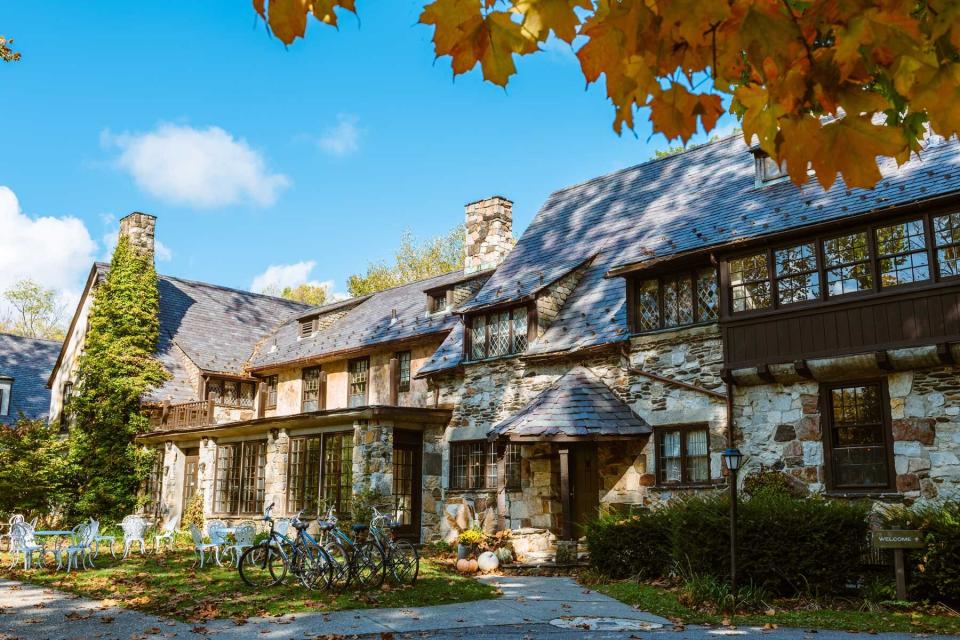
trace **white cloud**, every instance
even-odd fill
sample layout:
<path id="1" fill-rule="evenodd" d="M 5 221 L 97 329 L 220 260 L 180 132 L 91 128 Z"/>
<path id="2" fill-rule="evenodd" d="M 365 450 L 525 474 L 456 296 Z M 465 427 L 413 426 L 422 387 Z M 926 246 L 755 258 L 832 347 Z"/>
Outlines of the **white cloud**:
<path id="1" fill-rule="evenodd" d="M 325 130 L 323 134 L 318 140 L 318 145 L 325 153 L 335 156 L 344 156 L 357 152 L 359 148 L 359 139 L 361 135 L 361 130 L 358 126 L 358 117 L 348 114 L 338 114 L 337 119 L 337 124 Z"/>
<path id="2" fill-rule="evenodd" d="M 316 261 L 308 260 L 290 264 L 271 265 L 262 273 L 254 277 L 250 289 L 255 292 L 277 295 L 286 287 L 295 287 L 302 284 L 324 288 L 327 292 L 328 301 L 335 301 L 347 298 L 347 294 L 334 291 L 334 280 L 319 281 L 310 279 L 311 274 L 316 265 Z"/>
<path id="3" fill-rule="evenodd" d="M 106 261 L 110 261 L 118 240 L 119 234 L 119 229 L 114 229 L 105 233 L 102 237 L 102 242 L 104 250 L 101 256 L 101 260 Z M 160 240 L 154 239 L 154 253 L 156 261 L 168 262 L 172 260 L 172 251 L 164 244 Z"/>
<path id="4" fill-rule="evenodd" d="M 48 288 L 53 288 L 61 291 L 61 300 L 70 314 L 79 298 L 84 281 L 95 258 L 97 246 L 82 221 L 73 216 L 55 217 L 30 217 L 21 211 L 18 199 L 12 190 L 4 186 L 0 186 L 0 253 L 0 292 L 5 291 L 18 281 L 29 278 Z M 4 306 L 0 311 L 1 318 L 8 309 Z"/>
<path id="5" fill-rule="evenodd" d="M 102 135 L 102 144 L 120 149 L 116 165 L 128 172 L 141 189 L 168 202 L 202 208 L 212 208 L 247 202 L 266 207 L 276 202 L 280 192 L 292 183 L 287 176 L 269 171 L 263 157 L 244 140 L 233 136 L 221 128 L 213 126 L 203 129 L 164 123 L 151 132 L 114 134 L 106 130 Z"/>

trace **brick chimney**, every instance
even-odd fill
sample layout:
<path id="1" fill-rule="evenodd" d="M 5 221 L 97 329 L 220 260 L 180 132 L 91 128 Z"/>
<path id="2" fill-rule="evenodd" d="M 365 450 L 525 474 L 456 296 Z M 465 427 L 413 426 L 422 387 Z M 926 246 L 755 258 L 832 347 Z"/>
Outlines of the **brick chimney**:
<path id="1" fill-rule="evenodd" d="M 465 272 L 470 273 L 498 266 L 513 247 L 515 243 L 512 234 L 512 201 L 499 196 L 487 198 L 465 205 L 466 226 L 465 261 Z"/>
<path id="2" fill-rule="evenodd" d="M 131 247 L 135 252 L 153 259 L 154 253 L 154 241 L 156 217 L 149 214 L 138 212 L 133 212 L 121 219 L 119 233 L 121 237 L 127 237 Z"/>

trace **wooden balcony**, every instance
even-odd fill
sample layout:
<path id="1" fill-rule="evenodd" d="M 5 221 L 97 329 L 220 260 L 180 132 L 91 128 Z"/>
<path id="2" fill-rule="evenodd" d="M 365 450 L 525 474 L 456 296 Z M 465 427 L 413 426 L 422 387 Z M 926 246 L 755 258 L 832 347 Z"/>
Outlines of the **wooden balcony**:
<path id="1" fill-rule="evenodd" d="M 213 400 L 198 401 L 175 404 L 165 403 L 160 407 L 151 410 L 149 417 L 149 423 L 151 430 L 169 430 L 202 426 L 214 423 L 214 412 L 215 404 Z"/>

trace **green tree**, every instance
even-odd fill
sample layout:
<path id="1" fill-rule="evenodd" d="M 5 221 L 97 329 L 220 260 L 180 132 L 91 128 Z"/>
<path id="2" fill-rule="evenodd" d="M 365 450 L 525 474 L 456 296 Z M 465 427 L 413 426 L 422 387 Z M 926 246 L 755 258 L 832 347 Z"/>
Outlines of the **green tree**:
<path id="1" fill-rule="evenodd" d="M 7 513 L 14 511 L 33 515 L 60 514 L 64 505 L 68 504 L 73 475 L 68 455 L 70 443 L 42 421 L 20 420 L 13 429 L 0 425 L 0 512 Z"/>
<path id="2" fill-rule="evenodd" d="M 327 287 L 314 285 L 303 283 L 295 287 L 285 286 L 280 293 L 280 297 L 291 300 L 315 306 L 323 305 L 327 302 L 328 296 L 328 292 Z"/>
<path id="3" fill-rule="evenodd" d="M 151 259 L 132 250 L 127 238 L 121 237 L 114 252 L 109 273 L 103 283 L 96 289 L 84 351 L 79 359 L 77 389 L 69 407 L 73 422 L 71 430 L 71 457 L 78 470 L 75 515 L 117 518 L 134 508 L 142 481 L 146 478 L 155 454 L 135 444 L 134 436 L 147 430 L 148 423 L 139 403 L 146 392 L 162 383 L 169 376 L 155 356 L 159 336 L 157 276 Z"/>
<path id="4" fill-rule="evenodd" d="M 352 297 L 360 296 L 457 270 L 463 268 L 464 254 L 465 232 L 464 226 L 458 226 L 447 233 L 425 241 L 417 240 L 408 229 L 402 234 L 400 245 L 394 256 L 394 264 L 389 264 L 384 261 L 370 263 L 365 274 L 354 274 L 349 277 L 347 283 L 348 292 Z"/>
<path id="5" fill-rule="evenodd" d="M 4 292 L 4 297 L 14 309 L 14 317 L 6 321 L 0 321 L 0 330 L 28 337 L 63 341 L 64 335 L 63 321 L 64 317 L 64 308 L 58 299 L 58 292 L 54 289 L 48 289 L 29 279 L 19 281 L 11 288 Z"/>

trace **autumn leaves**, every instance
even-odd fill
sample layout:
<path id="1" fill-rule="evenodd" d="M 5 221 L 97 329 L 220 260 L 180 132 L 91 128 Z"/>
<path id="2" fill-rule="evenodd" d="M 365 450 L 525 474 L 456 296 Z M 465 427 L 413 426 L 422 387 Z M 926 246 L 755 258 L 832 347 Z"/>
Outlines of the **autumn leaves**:
<path id="1" fill-rule="evenodd" d="M 649 107 L 653 130 L 686 143 L 700 126 L 709 133 L 724 112 L 724 98 L 741 121 L 744 138 L 785 164 L 795 184 L 807 182 L 811 167 L 824 187 L 829 189 L 839 172 L 848 187 L 871 187 L 881 178 L 876 157 L 890 157 L 901 163 L 920 150 L 927 131 L 947 137 L 960 133 L 960 3 L 955 0 L 610 0 L 434 0 L 425 5 L 419 22 L 432 27 L 436 56 L 449 56 L 454 74 L 466 73 L 479 65 L 485 80 L 504 87 L 516 72 L 515 57 L 536 53 L 551 35 L 574 46 L 587 84 L 605 80 L 606 93 L 614 108 L 614 130 L 633 129 L 636 110 Z M 254 0 L 254 7 L 286 44 L 304 34 L 308 13 L 327 24 L 337 25 L 337 10 L 356 12 L 355 0 Z"/>

